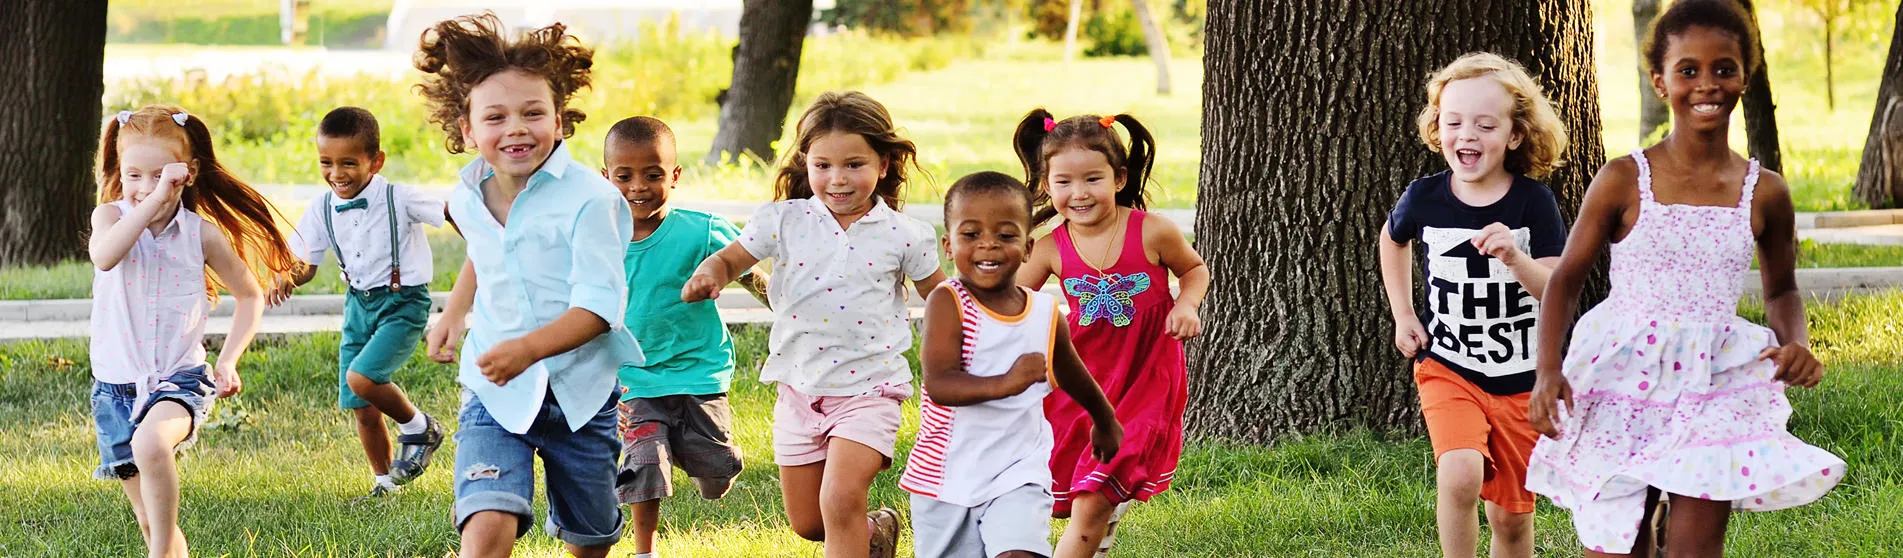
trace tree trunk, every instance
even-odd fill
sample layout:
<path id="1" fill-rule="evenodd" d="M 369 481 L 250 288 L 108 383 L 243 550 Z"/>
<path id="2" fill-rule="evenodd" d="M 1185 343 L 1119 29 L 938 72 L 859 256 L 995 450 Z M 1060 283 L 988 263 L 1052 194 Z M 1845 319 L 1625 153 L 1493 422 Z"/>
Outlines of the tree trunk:
<path id="1" fill-rule="evenodd" d="M 1171 81 L 1169 73 L 1170 53 L 1167 37 L 1161 27 L 1159 20 L 1153 16 L 1148 4 L 1150 0 L 1131 0 L 1136 17 L 1142 26 L 1147 49 L 1156 68 L 1156 94 L 1168 96 L 1171 92 Z"/>
<path id="2" fill-rule="evenodd" d="M 1064 61 L 1067 65 L 1072 61 L 1076 47 L 1076 39 L 1081 17 L 1082 0 L 1070 0 L 1067 22 L 1064 34 Z"/>
<path id="3" fill-rule="evenodd" d="M 1636 70 L 1639 77 L 1638 85 L 1640 105 L 1640 125 L 1637 132 L 1640 145 L 1644 144 L 1659 128 L 1667 123 L 1670 115 L 1669 109 L 1653 87 L 1651 77 L 1647 65 L 1644 44 L 1649 35 L 1652 24 L 1659 14 L 1660 0 L 1634 0 L 1632 8 L 1636 59 Z"/>
<path id="4" fill-rule="evenodd" d="M 0 119 L 0 182 L 0 267 L 50 264 L 82 255 L 89 230 L 88 216 L 97 192 L 92 165 L 100 126 L 107 5 L 105 0 L 0 0 L 0 84 L 0 106 L 8 107 L 9 115 Z"/>
<path id="5" fill-rule="evenodd" d="M 722 95 L 716 136 L 706 159 L 707 163 L 738 162 L 746 155 L 770 162 L 775 158 L 773 142 L 780 139 L 795 91 L 804 37 L 812 21 L 813 0 L 745 0 L 740 25 L 740 41 L 735 49 L 732 85 Z"/>
<path id="6" fill-rule="evenodd" d="M 1739 0 L 1739 4 L 1750 18 L 1754 33 L 1758 34 L 1754 41 L 1758 66 L 1749 70 L 1749 79 L 1741 101 L 1749 155 L 1759 160 L 1762 167 L 1773 171 L 1782 172 L 1780 139 L 1776 119 L 1776 107 L 1773 97 L 1761 32 L 1757 32 L 1758 24 L 1754 0 Z"/>
<path id="7" fill-rule="evenodd" d="M 1826 91 L 1827 111 L 1834 111 L 1834 55 L 1833 51 L 1834 41 L 1834 24 L 1835 16 L 1825 19 L 1825 29 L 1824 46 L 1826 69 Z"/>
<path id="8" fill-rule="evenodd" d="M 1446 169 L 1442 158 L 1420 145 L 1414 121 L 1424 102 L 1423 78 L 1464 53 L 1486 49 L 1520 61 L 1543 83 L 1574 139 L 1564 156 L 1568 164 L 1548 179 L 1570 224 L 1590 178 L 1604 162 L 1588 0 L 1393 2 L 1386 0 L 1240 0 L 1212 4 L 1207 15 L 1201 173 L 1196 221 L 1197 243 L 1214 275 L 1203 313 L 1208 333 L 1189 347 L 1191 398 L 1186 423 L 1196 437 L 1261 442 L 1292 434 L 1361 428 L 1418 430 L 1418 401 L 1406 360 L 1395 352 L 1375 248 L 1385 215 L 1409 180 Z M 1602 272 L 1595 274 L 1581 308 L 1597 300 L 1605 287 Z"/>
<path id="9" fill-rule="evenodd" d="M 1890 208 L 1903 206 L 1903 6 L 1899 6 L 1895 18 L 1895 24 L 1884 70 L 1878 90 L 1871 126 L 1863 151 L 1853 195 L 1875 208 Z"/>

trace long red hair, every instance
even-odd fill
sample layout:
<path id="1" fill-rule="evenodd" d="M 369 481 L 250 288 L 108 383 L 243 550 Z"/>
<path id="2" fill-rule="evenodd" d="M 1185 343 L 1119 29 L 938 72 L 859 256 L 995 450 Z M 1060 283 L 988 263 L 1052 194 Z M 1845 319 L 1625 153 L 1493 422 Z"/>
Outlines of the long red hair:
<path id="1" fill-rule="evenodd" d="M 101 137 L 97 166 L 100 204 L 123 199 L 123 186 L 120 176 L 119 150 L 121 140 L 130 137 L 151 138 L 171 143 L 175 154 L 198 164 L 196 176 L 181 192 L 180 209 L 195 212 L 214 224 L 224 233 L 240 259 L 251 269 L 263 286 L 290 280 L 292 271 L 303 264 L 291 251 L 277 220 L 281 213 L 247 183 L 234 176 L 216 160 L 210 131 L 201 119 L 173 106 L 149 105 L 120 117 L 108 118 Z M 231 278 L 220 278 L 207 267 L 207 295 L 215 301 L 217 294 Z M 175 115 L 185 115 L 181 124 Z"/>

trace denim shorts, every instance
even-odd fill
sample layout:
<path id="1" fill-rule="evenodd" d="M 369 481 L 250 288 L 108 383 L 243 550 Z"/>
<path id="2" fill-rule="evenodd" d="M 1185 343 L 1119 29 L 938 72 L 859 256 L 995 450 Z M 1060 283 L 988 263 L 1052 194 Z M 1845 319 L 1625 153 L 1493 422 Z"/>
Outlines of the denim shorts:
<path id="1" fill-rule="evenodd" d="M 616 435 L 617 397 L 610 397 L 579 430 L 570 431 L 564 413 L 552 394 L 545 396 L 542 408 L 525 434 L 515 434 L 498 425 L 475 394 L 464 389 L 458 429 L 454 479 L 454 518 L 459 532 L 473 514 L 485 511 L 501 511 L 519 517 L 516 538 L 523 536 L 535 518 L 531 506 L 535 478 L 534 457 L 542 456 L 549 515 L 545 528 L 552 537 L 582 547 L 608 547 L 620 540 L 625 520 L 616 498 L 615 480 L 621 445 Z"/>
<path id="2" fill-rule="evenodd" d="M 137 384 L 114 384 L 95 381 L 91 394 L 93 417 L 95 421 L 97 446 L 100 454 L 100 463 L 94 474 L 95 478 L 103 480 L 130 479 L 138 474 L 131 443 L 136 428 L 147 412 L 162 401 L 174 401 L 184 406 L 192 418 L 191 428 L 186 438 L 174 448 L 181 452 L 196 440 L 199 427 L 206 418 L 215 388 L 208 376 L 206 367 L 201 365 L 176 372 L 161 382 L 138 409 Z"/>

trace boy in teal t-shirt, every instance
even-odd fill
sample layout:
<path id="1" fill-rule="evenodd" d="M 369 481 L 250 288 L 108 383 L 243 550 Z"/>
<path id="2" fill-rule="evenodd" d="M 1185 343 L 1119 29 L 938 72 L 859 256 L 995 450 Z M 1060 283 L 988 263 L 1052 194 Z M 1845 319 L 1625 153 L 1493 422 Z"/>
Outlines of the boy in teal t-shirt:
<path id="1" fill-rule="evenodd" d="M 616 480 L 617 498 L 630 506 L 630 534 L 640 558 L 651 555 L 661 498 L 671 495 L 671 468 L 676 465 L 693 478 L 703 498 L 722 498 L 742 469 L 740 449 L 732 442 L 732 412 L 726 397 L 734 368 L 732 340 L 712 300 L 685 304 L 681 298 L 682 287 L 701 261 L 737 238 L 739 230 L 724 217 L 685 209 L 671 209 L 665 204 L 680 175 L 673 133 L 665 123 L 650 117 L 631 117 L 616 123 L 606 135 L 603 175 L 621 190 L 634 219 L 633 234 L 625 256 L 629 290 L 626 319 L 647 357 L 645 365 L 623 365 L 618 376 L 625 390 L 618 409 L 624 460 Z M 750 274 L 740 279 L 742 285 L 764 300 L 764 281 Z"/>

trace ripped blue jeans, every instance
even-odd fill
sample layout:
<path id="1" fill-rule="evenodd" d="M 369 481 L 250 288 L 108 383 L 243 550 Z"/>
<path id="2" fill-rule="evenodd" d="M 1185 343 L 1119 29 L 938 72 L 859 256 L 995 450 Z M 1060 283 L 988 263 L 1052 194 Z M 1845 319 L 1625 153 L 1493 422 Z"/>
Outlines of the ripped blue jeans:
<path id="1" fill-rule="evenodd" d="M 544 527 L 553 538 L 582 547 L 607 547 L 620 540 L 624 519 L 613 489 L 621 447 L 616 435 L 617 398 L 612 396 L 583 428 L 570 432 L 563 412 L 552 396 L 546 398 L 541 410 L 526 434 L 513 434 L 496 423 L 479 399 L 465 389 L 460 413 L 454 474 L 454 513 L 458 532 L 465 528 L 469 517 L 481 511 L 500 511 L 518 516 L 516 538 L 525 534 L 535 518 L 532 509 L 535 455 L 542 457 L 550 517 Z"/>

